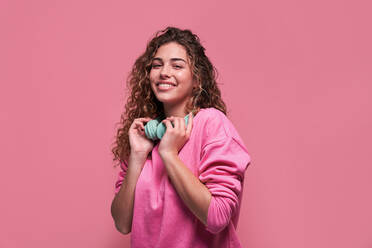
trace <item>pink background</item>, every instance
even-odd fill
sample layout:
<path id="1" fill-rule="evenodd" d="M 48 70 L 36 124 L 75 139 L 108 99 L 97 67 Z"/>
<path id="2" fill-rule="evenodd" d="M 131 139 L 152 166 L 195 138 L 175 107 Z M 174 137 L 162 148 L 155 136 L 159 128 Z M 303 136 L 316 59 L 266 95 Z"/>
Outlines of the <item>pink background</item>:
<path id="1" fill-rule="evenodd" d="M 115 230 L 110 211 L 117 171 L 112 162 L 111 147 L 125 98 L 124 81 L 135 59 L 144 51 L 146 43 L 156 31 L 171 25 L 190 29 L 199 35 L 208 55 L 220 73 L 219 81 L 223 96 L 231 113 L 230 117 L 244 140 L 253 160 L 246 174 L 245 189 L 238 231 L 243 247 L 258 248 L 352 248 L 372 248 L 372 242 L 372 141 L 372 69 L 371 1 L 296 1 L 292 0 L 232 1 L 134 1 L 130 5 L 124 1 L 46 1 L 9 1 L 0 2 L 0 55 L 1 161 L 0 248 L 129 247 L 130 236 L 123 236 Z"/>

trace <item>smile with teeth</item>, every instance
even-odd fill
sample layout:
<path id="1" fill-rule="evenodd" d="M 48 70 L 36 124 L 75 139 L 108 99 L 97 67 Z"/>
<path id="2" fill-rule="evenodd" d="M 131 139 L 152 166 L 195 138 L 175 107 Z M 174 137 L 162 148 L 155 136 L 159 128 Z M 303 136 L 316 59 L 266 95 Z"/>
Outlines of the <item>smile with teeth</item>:
<path id="1" fill-rule="evenodd" d="M 164 89 L 164 90 L 172 88 L 176 87 L 175 86 L 171 84 L 163 83 L 158 83 L 157 86 L 159 89 Z"/>

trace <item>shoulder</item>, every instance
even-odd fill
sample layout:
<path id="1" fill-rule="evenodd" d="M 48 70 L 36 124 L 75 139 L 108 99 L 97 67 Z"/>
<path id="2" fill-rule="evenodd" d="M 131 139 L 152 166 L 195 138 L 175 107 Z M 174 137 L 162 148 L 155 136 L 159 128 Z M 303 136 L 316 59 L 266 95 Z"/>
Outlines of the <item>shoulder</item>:
<path id="1" fill-rule="evenodd" d="M 221 119 L 227 119 L 227 116 L 221 111 L 220 110 L 213 107 L 208 107 L 210 108 L 201 108 L 198 114 L 196 115 L 200 115 L 199 117 L 205 121 L 208 120 Z"/>
<path id="2" fill-rule="evenodd" d="M 197 114 L 200 114 L 197 125 L 202 128 L 198 130 L 200 135 L 201 147 L 201 156 L 206 159 L 211 157 L 214 159 L 221 159 L 225 161 L 229 160 L 231 165 L 231 161 L 235 162 L 241 168 L 245 169 L 250 161 L 250 156 L 241 136 L 239 134 L 232 121 L 220 110 L 213 108 L 206 108 Z"/>
<path id="3" fill-rule="evenodd" d="M 197 115 L 201 114 L 200 115 L 198 121 L 198 125 L 203 129 L 203 133 L 205 137 L 205 143 L 210 143 L 215 141 L 219 141 L 227 139 L 232 138 L 237 141 L 241 141 L 239 134 L 231 120 L 221 111 L 213 107 L 207 108 L 201 109 Z"/>

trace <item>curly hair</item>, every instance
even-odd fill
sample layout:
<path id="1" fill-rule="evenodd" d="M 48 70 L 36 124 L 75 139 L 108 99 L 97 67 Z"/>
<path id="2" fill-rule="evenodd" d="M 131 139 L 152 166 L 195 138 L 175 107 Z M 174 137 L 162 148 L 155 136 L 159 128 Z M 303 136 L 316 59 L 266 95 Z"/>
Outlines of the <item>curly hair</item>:
<path id="1" fill-rule="evenodd" d="M 198 87 L 193 89 L 192 96 L 186 106 L 186 113 L 191 112 L 195 115 L 201 108 L 205 108 L 214 107 L 227 115 L 226 106 L 221 97 L 221 93 L 217 85 L 217 70 L 212 64 L 209 59 L 205 54 L 205 48 L 201 45 L 199 37 L 188 29 L 182 30 L 175 27 L 168 27 L 163 30 L 157 31 L 152 39 L 148 43 L 145 52 L 137 58 L 128 77 L 126 82 L 127 90 L 131 89 L 125 108 L 125 112 L 121 114 L 120 122 L 120 126 L 117 131 L 116 140 L 113 145 L 112 152 L 114 155 L 113 161 L 118 161 L 118 165 L 124 161 L 128 161 L 130 153 L 130 145 L 128 131 L 134 119 L 144 117 L 149 117 L 153 119 L 160 116 L 165 119 L 165 115 L 162 103 L 158 101 L 151 88 L 149 76 L 151 68 L 152 60 L 159 47 L 170 42 L 175 42 L 181 45 L 185 48 L 190 61 L 193 78 L 197 82 Z M 151 151 L 148 156 L 151 158 Z"/>

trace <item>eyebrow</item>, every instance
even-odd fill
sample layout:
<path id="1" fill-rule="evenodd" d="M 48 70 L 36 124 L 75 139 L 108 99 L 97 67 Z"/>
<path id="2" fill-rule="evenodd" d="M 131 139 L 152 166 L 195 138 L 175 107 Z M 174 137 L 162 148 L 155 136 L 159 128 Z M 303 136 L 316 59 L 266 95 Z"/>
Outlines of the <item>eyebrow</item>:
<path id="1" fill-rule="evenodd" d="M 187 63 L 184 59 L 180 58 L 172 58 L 169 60 L 174 61 L 182 61 L 186 63 Z M 162 59 L 158 57 L 154 57 L 156 58 L 153 58 L 153 61 L 157 60 L 162 61 Z"/>

